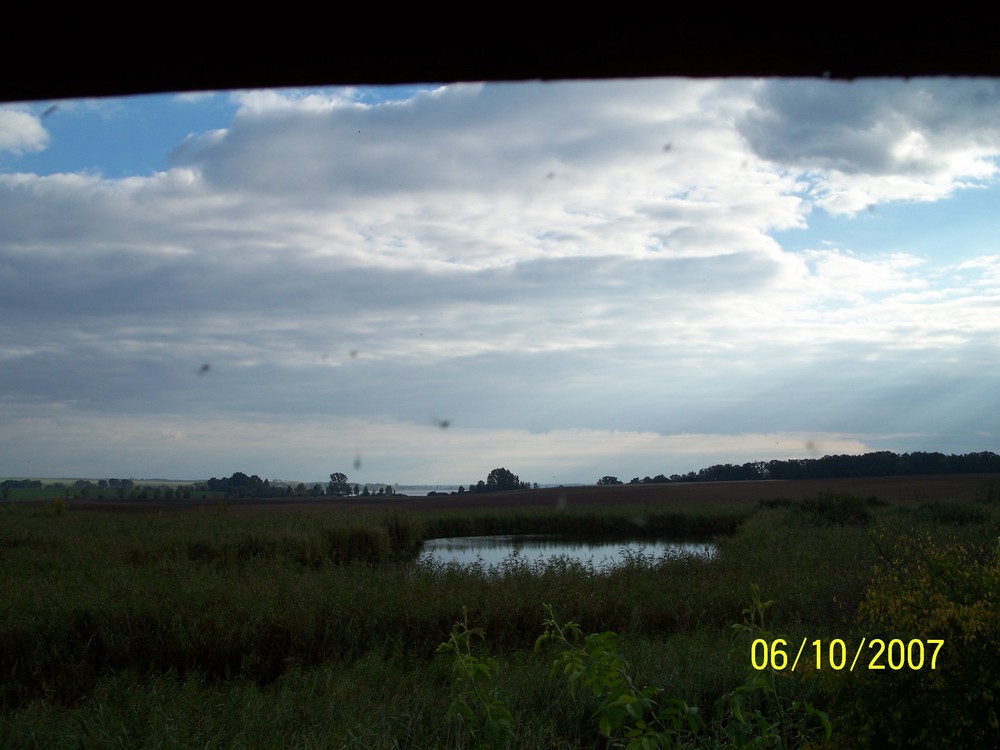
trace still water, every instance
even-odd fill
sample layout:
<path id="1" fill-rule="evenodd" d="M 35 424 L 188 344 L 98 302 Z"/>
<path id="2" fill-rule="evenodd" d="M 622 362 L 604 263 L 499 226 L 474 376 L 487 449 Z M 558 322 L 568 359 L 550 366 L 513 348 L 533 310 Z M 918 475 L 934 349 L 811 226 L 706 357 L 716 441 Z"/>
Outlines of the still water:
<path id="1" fill-rule="evenodd" d="M 604 542 L 592 542 L 555 536 L 537 535 L 498 535 L 490 536 L 457 537 L 425 540 L 419 559 L 439 564 L 457 563 L 464 566 L 479 563 L 486 567 L 499 564 L 513 555 L 528 561 L 546 561 L 553 557 L 565 557 L 597 569 L 612 568 L 638 556 L 656 559 L 666 556 L 691 556 L 710 560 L 716 555 L 716 546 L 709 542 L 655 540 Z"/>

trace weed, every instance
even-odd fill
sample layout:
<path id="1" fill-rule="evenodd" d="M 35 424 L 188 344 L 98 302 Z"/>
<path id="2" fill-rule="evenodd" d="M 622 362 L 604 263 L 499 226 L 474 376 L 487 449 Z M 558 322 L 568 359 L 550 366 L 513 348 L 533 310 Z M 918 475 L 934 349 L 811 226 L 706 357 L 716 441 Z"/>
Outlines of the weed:
<path id="1" fill-rule="evenodd" d="M 509 747 L 515 738 L 513 718 L 507 705 L 507 700 L 494 683 L 499 671 L 496 659 L 488 656 L 480 657 L 472 653 L 472 638 L 484 639 L 483 629 L 469 627 L 467 610 L 463 607 L 463 620 L 454 624 L 449 640 L 441 644 L 437 649 L 439 653 L 447 653 L 453 656 L 452 666 L 454 675 L 451 704 L 448 713 L 450 718 L 459 717 L 465 729 L 477 747 L 502 748 Z"/>
<path id="2" fill-rule="evenodd" d="M 618 635 L 610 631 L 583 636 L 581 627 L 574 621 L 559 625 L 550 606 L 546 605 L 548 616 L 544 623 L 544 631 L 535 644 L 536 652 L 549 640 L 561 648 L 550 670 L 550 677 L 562 674 L 567 678 L 571 693 L 575 697 L 578 689 L 588 690 L 599 703 L 591 717 L 597 721 L 598 732 L 610 746 L 638 750 L 680 745 L 693 739 L 704 726 L 697 709 L 678 698 L 664 699 L 662 689 L 652 686 L 640 689 L 636 686 L 628 665 L 618 648 Z"/>
<path id="3" fill-rule="evenodd" d="M 752 668 L 744 683 L 718 700 L 716 707 L 716 732 L 723 737 L 723 744 L 736 748 L 789 748 L 829 740 L 832 734 L 832 725 L 827 714 L 801 699 L 794 699 L 788 696 L 795 686 L 791 676 L 771 668 L 759 670 Z M 734 631 L 772 645 L 779 637 L 768 630 L 765 623 L 767 611 L 774 605 L 773 601 L 762 601 L 758 585 L 751 585 L 751 605 L 743 611 L 745 622 L 732 625 Z"/>

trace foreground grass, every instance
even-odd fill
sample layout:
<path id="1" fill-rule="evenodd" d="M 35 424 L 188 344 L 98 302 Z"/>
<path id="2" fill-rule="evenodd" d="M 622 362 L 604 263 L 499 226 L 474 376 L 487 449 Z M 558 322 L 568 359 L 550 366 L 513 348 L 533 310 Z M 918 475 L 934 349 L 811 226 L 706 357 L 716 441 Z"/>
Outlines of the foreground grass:
<path id="1" fill-rule="evenodd" d="M 486 633 L 481 649 L 498 660 L 497 686 L 509 699 L 520 748 L 598 747 L 591 699 L 571 696 L 548 676 L 552 660 L 531 651 L 549 603 L 556 614 L 577 621 L 585 632 L 616 631 L 637 683 L 656 685 L 709 713 L 714 702 L 746 680 L 750 654 L 729 626 L 743 620 L 752 583 L 777 604 L 769 611 L 772 629 L 791 638 L 860 638 L 856 615 L 881 552 L 873 527 L 890 536 L 919 529 L 984 549 L 998 531 L 993 505 L 899 503 L 862 507 L 869 523 L 830 520 L 821 509 L 776 503 L 769 509 L 745 505 L 738 533 L 721 539 L 718 560 L 639 557 L 606 575 L 566 561 L 548 567 L 515 558 L 494 569 L 415 565 L 412 556 L 424 535 L 565 528 L 594 534 L 736 526 L 732 513 L 711 515 L 698 508 L 593 510 L 558 517 L 551 511 L 299 515 L 233 516 L 224 513 L 127 515 L 4 507 L 0 515 L 0 747 L 467 747 L 471 739 L 460 723 L 446 718 L 452 685 L 449 661 L 436 651 L 467 607 L 468 621 Z M 801 684 L 797 689 L 837 706 L 837 684 Z M 836 723 L 837 736 L 848 743 L 861 720 Z"/>

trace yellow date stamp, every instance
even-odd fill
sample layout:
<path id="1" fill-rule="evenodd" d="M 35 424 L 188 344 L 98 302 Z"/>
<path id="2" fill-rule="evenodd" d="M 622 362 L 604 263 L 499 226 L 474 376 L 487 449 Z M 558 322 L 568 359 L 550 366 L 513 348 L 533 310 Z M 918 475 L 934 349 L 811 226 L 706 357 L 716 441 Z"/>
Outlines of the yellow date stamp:
<path id="1" fill-rule="evenodd" d="M 902 639 L 862 638 L 856 649 L 850 648 L 843 639 L 810 639 L 806 636 L 800 643 L 790 665 L 791 672 L 796 670 L 805 652 L 809 668 L 817 670 L 828 669 L 839 671 L 845 669 L 890 670 L 897 671 L 907 669 L 915 671 L 926 669 L 936 670 L 939 655 L 944 645 L 944 639 Z M 789 668 L 790 654 L 795 650 L 795 644 L 790 645 L 785 638 L 776 638 L 769 640 L 758 638 L 751 645 L 750 652 L 751 664 L 754 669 L 760 671 L 767 669 L 782 671 Z"/>

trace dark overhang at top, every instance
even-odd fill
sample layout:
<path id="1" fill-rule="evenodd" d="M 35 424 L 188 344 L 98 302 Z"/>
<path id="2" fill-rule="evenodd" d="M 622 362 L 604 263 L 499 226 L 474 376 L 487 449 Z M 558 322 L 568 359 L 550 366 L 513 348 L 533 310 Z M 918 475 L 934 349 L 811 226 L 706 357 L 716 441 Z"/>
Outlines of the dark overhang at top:
<path id="1" fill-rule="evenodd" d="M 242 6 L 239 16 L 216 22 L 185 15 L 184 8 L 161 9 L 158 15 L 122 19 L 90 8 L 58 13 L 50 6 L 11 12 L 0 60 L 0 100 L 8 101 L 241 88 L 498 80 L 537 80 L 674 76 L 705 77 L 818 76 L 848 80 L 860 77 L 967 76 L 1000 76 L 1000 46 L 991 37 L 993 24 L 979 14 L 939 8 L 937 17 L 915 17 L 915 5 L 905 18 L 875 17 L 832 6 L 811 7 L 808 14 L 744 13 L 739 17 L 719 6 L 697 12 L 614 10 L 591 16 L 578 5 L 578 17 L 532 14 L 502 6 L 479 5 L 463 15 L 410 10 L 406 19 L 386 7 L 332 17 L 279 8 L 254 16 L 250 6 Z"/>

